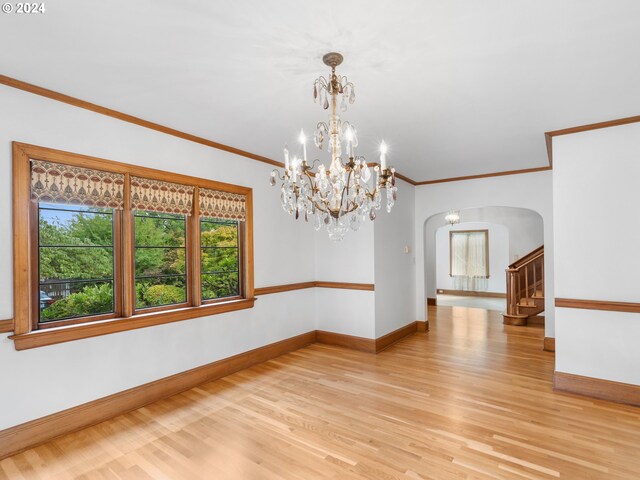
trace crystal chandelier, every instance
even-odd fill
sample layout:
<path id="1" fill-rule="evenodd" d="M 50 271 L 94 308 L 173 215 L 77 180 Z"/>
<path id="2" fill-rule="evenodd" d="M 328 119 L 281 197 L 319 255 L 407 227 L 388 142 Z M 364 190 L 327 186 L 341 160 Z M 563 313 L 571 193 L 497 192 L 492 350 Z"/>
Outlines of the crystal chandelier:
<path id="1" fill-rule="evenodd" d="M 277 170 L 272 170 L 270 182 L 273 187 L 277 184 L 276 177 L 281 180 L 281 197 L 283 210 L 297 219 L 303 217 L 307 222 L 312 215 L 316 231 L 325 226 L 331 239 L 339 242 L 349 229 L 356 231 L 365 219 L 376 220 L 376 211 L 381 208 L 383 190 L 386 197 L 386 211 L 390 212 L 396 199 L 395 170 L 387 165 L 387 147 L 383 140 L 380 146 L 380 164 L 373 166 L 374 175 L 364 157 L 354 154 L 358 143 L 355 127 L 348 122 L 341 119 L 337 111 L 346 112 L 348 104 L 353 104 L 355 100 L 354 86 L 345 76 L 337 75 L 334 69 L 344 61 L 341 54 L 333 52 L 324 55 L 323 62 L 332 69 L 328 79 L 321 76 L 313 83 L 313 99 L 325 110 L 329 110 L 328 122 L 318 122 L 314 136 L 314 145 L 322 151 L 326 138 L 331 162 L 328 169 L 319 159 L 314 159 L 310 165 L 307 158 L 306 136 L 301 129 L 299 139 L 302 149 L 302 157 L 291 156 L 285 143 L 284 154 L 285 165 L 283 175 Z M 343 161 L 343 144 L 347 144 Z"/>

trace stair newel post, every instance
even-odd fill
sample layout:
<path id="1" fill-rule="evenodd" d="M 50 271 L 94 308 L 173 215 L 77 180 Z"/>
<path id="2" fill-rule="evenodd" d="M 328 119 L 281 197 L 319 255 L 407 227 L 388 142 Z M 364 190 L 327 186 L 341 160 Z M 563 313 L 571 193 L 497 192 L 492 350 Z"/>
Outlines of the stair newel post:
<path id="1" fill-rule="evenodd" d="M 517 312 L 517 291 L 519 280 L 519 274 L 518 270 L 514 269 L 506 269 L 507 291 L 507 314 L 511 315 L 515 315 Z"/>
<path id="2" fill-rule="evenodd" d="M 524 296 L 527 297 L 529 297 L 529 278 L 528 265 L 525 265 L 524 269 L 525 281 L 525 292 Z"/>

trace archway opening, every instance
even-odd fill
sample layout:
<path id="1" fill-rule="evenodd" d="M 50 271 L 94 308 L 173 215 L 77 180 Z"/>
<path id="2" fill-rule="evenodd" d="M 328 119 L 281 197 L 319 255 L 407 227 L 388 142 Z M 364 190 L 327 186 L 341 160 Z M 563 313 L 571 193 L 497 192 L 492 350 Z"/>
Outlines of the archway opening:
<path id="1" fill-rule="evenodd" d="M 533 210 L 515 207 L 486 206 L 465 209 L 460 211 L 460 223 L 452 226 L 445 221 L 446 211 L 430 216 L 424 223 L 424 235 L 425 255 L 424 270 L 425 280 L 424 301 L 429 304 L 453 305 L 505 311 L 506 280 L 505 269 L 513 262 L 544 244 L 544 229 L 542 216 Z M 476 266 L 466 271 L 459 265 L 465 263 L 464 258 L 475 259 Z M 483 263 L 478 261 L 482 247 L 487 249 Z M 479 264 L 486 267 L 486 276 L 478 273 Z M 482 244 L 482 237 L 486 237 L 486 245 Z"/>

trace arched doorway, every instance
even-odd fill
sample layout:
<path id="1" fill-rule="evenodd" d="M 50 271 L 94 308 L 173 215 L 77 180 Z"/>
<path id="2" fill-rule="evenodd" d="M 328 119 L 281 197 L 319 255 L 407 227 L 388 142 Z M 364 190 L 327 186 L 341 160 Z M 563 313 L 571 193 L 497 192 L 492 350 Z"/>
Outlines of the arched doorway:
<path id="1" fill-rule="evenodd" d="M 445 286 L 452 287 L 456 285 L 447 279 L 443 271 L 447 270 L 447 265 L 450 261 L 450 246 L 446 240 L 451 231 L 478 230 L 489 230 L 488 241 L 489 260 L 488 264 L 489 274 L 484 291 L 500 294 L 505 292 L 505 270 L 508 264 L 530 252 L 544 243 L 544 228 L 542 215 L 532 210 L 516 207 L 487 206 L 464 209 L 460 211 L 460 225 L 449 226 L 445 220 L 446 211 L 432 215 L 424 222 L 424 301 L 437 299 L 437 290 L 446 290 L 455 291 L 455 288 L 442 288 Z"/>

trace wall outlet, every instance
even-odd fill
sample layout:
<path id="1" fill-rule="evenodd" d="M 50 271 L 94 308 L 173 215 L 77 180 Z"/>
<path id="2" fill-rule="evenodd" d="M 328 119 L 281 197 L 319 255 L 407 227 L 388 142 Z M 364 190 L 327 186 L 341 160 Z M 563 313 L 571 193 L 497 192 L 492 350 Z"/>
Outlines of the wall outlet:
<path id="1" fill-rule="evenodd" d="M 411 251 L 411 250 L 410 246 L 404 246 L 404 249 L 403 250 L 405 254 L 409 254 Z"/>

